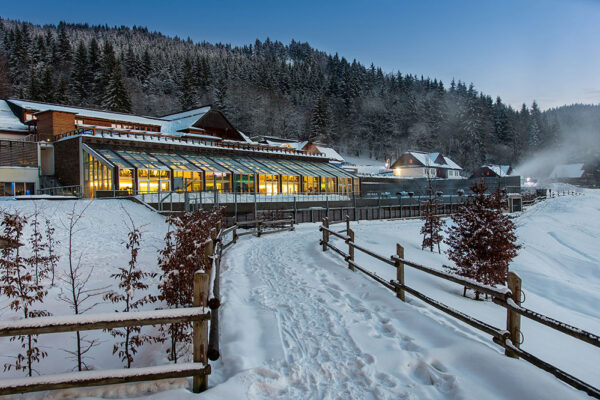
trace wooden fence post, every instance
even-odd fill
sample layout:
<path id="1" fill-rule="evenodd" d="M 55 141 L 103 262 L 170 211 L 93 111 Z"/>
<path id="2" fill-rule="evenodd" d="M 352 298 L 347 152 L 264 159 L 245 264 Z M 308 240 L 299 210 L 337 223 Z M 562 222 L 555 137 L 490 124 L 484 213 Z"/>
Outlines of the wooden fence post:
<path id="1" fill-rule="evenodd" d="M 397 280 L 400 284 L 405 285 L 404 267 L 404 263 L 396 259 L 395 264 L 397 272 Z M 396 254 L 398 258 L 404 259 L 404 247 L 397 243 L 396 248 Z M 405 292 L 403 288 L 398 288 L 396 292 L 397 298 L 401 299 L 404 303 L 405 299 Z"/>
<path id="2" fill-rule="evenodd" d="M 234 216 L 233 219 L 233 226 L 232 237 L 233 243 L 236 243 L 237 241 L 237 236 L 238 238 L 237 231 L 237 217 Z"/>
<path id="3" fill-rule="evenodd" d="M 257 237 L 260 237 L 262 232 L 262 219 L 260 219 L 259 221 L 258 219 L 257 226 Z"/>
<path id="4" fill-rule="evenodd" d="M 348 251 L 349 257 L 349 261 L 355 262 L 354 261 L 354 250 L 355 250 L 353 245 L 355 238 L 355 234 L 353 230 L 351 229 L 347 229 L 347 235 L 349 238 L 349 253 Z M 349 263 L 349 269 L 353 271 L 355 270 L 354 266 L 353 265 Z"/>
<path id="5" fill-rule="evenodd" d="M 208 339 L 208 325 L 206 320 L 193 322 L 193 362 L 209 363 L 207 357 Z M 206 307 L 208 299 L 210 277 L 209 273 L 197 271 L 194 275 L 193 286 L 193 307 Z M 193 376 L 193 393 L 199 393 L 207 389 L 208 385 L 208 375 Z"/>
<path id="6" fill-rule="evenodd" d="M 520 315 L 507 307 L 507 329 L 510 334 L 510 338 L 514 346 L 518 348 L 520 347 L 521 326 Z M 510 271 L 508 274 L 508 287 L 512 293 L 511 298 L 517 305 L 521 306 L 521 278 L 514 272 Z M 506 356 L 514 358 L 518 358 L 520 357 L 506 348 L 505 353 Z"/>
<path id="7" fill-rule="evenodd" d="M 214 250 L 214 241 L 212 240 L 208 240 L 204 248 L 204 264 L 206 267 L 207 272 L 208 270 L 209 272 L 212 267 L 212 263 Z M 211 231 L 211 235 L 212 237 L 212 233 Z"/>
<path id="8" fill-rule="evenodd" d="M 346 231 L 347 233 L 350 229 L 350 219 L 349 215 L 346 215 L 345 219 L 346 223 Z"/>
<path id="9" fill-rule="evenodd" d="M 324 228 L 323 230 L 322 245 L 322 249 L 323 251 L 327 251 L 327 245 L 329 237 L 329 232 L 327 232 Z M 322 226 L 325 228 L 329 228 L 329 223 L 327 218 L 325 216 L 322 221 Z"/>
<path id="10" fill-rule="evenodd" d="M 293 231 L 295 229 L 294 226 L 294 216 L 290 216 L 290 229 L 288 230 Z"/>

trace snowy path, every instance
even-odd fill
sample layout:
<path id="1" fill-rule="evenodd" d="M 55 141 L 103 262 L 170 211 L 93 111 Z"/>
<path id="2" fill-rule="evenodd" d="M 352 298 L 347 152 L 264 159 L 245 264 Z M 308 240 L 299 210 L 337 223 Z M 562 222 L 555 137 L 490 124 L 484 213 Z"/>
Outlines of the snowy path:
<path id="1" fill-rule="evenodd" d="M 224 382 L 201 396 L 210 399 L 235 394 L 235 398 L 268 399 L 440 399 L 539 398 L 549 399 L 586 398 L 583 394 L 563 385 L 550 375 L 523 362 L 506 358 L 488 338 L 429 308 L 415 300 L 405 304 L 395 299 L 393 294 L 359 274 L 350 272 L 339 257 L 319 251 L 317 225 L 301 225 L 297 231 L 274 235 L 267 239 L 244 238 L 227 255 L 223 275 L 224 298 L 222 334 L 222 359 L 214 364 L 212 383 Z"/>

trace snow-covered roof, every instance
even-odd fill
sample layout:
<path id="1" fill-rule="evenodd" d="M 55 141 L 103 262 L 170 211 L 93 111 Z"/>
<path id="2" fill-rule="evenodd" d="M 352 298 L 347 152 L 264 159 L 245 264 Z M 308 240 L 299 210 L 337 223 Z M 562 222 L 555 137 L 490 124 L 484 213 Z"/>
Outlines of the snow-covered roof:
<path id="1" fill-rule="evenodd" d="M 9 102 L 22 108 L 29 110 L 34 110 L 39 112 L 51 110 L 55 111 L 73 113 L 78 115 L 85 116 L 92 118 L 107 119 L 111 120 L 141 124 L 162 126 L 165 121 L 157 118 L 114 112 L 109 112 L 84 108 L 51 104 L 46 103 L 21 100 L 10 99 Z"/>
<path id="2" fill-rule="evenodd" d="M 23 124 L 17 116 L 13 112 L 10 108 L 8 104 L 5 100 L 0 100 L 0 130 L 9 131 L 24 132 L 28 132 L 28 128 L 27 125 Z"/>
<path id="3" fill-rule="evenodd" d="M 159 118 L 155 117 L 149 117 L 130 114 L 103 111 L 84 108 L 21 100 L 10 99 L 9 102 L 24 109 L 40 112 L 48 110 L 73 113 L 77 115 L 85 117 L 103 119 L 136 124 L 160 126 L 161 132 L 176 135 L 181 135 L 178 131 L 190 128 L 197 121 L 204 116 L 207 112 L 211 110 L 211 106 L 207 106 L 179 113 L 167 115 Z M 15 118 L 19 119 L 13 114 Z"/>
<path id="4" fill-rule="evenodd" d="M 199 119 L 212 108 L 209 106 L 205 106 L 203 107 L 186 111 L 162 116 L 160 119 L 170 121 L 187 118 L 197 116 L 196 120 Z"/>
<path id="5" fill-rule="evenodd" d="M 242 132 L 240 131 L 238 131 L 238 132 L 242 138 L 243 138 L 245 142 L 250 143 L 255 143 L 252 139 Z"/>
<path id="6" fill-rule="evenodd" d="M 583 169 L 584 165 L 583 163 L 576 163 L 572 164 L 564 164 L 555 166 L 550 175 L 550 178 L 581 178 L 584 173 Z"/>
<path id="7" fill-rule="evenodd" d="M 508 165 L 504 165 L 488 164 L 483 166 L 483 168 L 487 168 L 491 170 L 493 172 L 500 177 L 505 177 L 509 175 L 508 171 L 510 170 L 510 166 Z"/>
<path id="8" fill-rule="evenodd" d="M 377 166 L 365 165 L 355 165 L 357 166 L 353 166 L 353 167 L 358 175 L 379 175 L 390 174 L 394 172 L 390 169 L 385 168 L 385 166 L 381 165 Z"/>
<path id="9" fill-rule="evenodd" d="M 343 157 L 336 151 L 333 148 L 327 147 L 320 145 L 316 145 L 317 148 L 319 152 L 323 153 L 328 159 L 336 161 L 343 162 L 345 161 Z"/>
<path id="10" fill-rule="evenodd" d="M 445 163 L 437 163 L 436 160 L 441 154 L 436 152 L 429 153 L 414 151 L 410 151 L 409 154 L 416 159 L 425 166 L 438 168 L 462 170 L 462 168 L 452 160 L 449 157 L 443 156 L 442 157 Z"/>

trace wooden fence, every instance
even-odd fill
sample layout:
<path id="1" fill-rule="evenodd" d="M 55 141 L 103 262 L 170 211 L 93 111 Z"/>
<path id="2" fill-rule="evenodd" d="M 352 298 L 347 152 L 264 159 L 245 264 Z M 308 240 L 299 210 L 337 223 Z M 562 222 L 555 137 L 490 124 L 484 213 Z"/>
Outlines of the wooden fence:
<path id="1" fill-rule="evenodd" d="M 294 219 L 286 219 L 274 221 L 260 220 L 238 223 L 223 230 L 220 223 L 217 229 L 212 229 L 209 239 L 203 244 L 205 261 L 204 265 L 212 265 L 209 271 L 198 271 L 194 274 L 193 287 L 193 307 L 188 308 L 88 315 L 79 315 L 60 317 L 53 316 L 0 322 L 0 337 L 6 337 L 92 330 L 101 330 L 121 327 L 154 325 L 180 323 L 192 323 L 193 363 L 172 364 L 150 367 L 76 372 L 43 376 L 0 380 L 0 395 L 4 395 L 79 387 L 84 387 L 193 376 L 192 392 L 196 393 L 206 390 L 208 386 L 208 375 L 212 372 L 208 362 L 219 359 L 219 327 L 218 310 L 220 306 L 220 267 L 223 251 L 236 242 L 239 236 L 250 234 L 262 235 L 294 229 Z M 239 231 L 243 226 L 253 225 L 254 229 Z M 229 233 L 232 233 L 231 238 L 226 242 Z"/>
<path id="2" fill-rule="evenodd" d="M 350 228 L 350 218 L 346 217 L 346 229 L 339 231 L 332 229 L 328 219 L 324 218 L 320 229 L 322 236 L 320 243 L 324 252 L 330 249 L 344 258 L 351 270 L 359 270 L 385 287 L 393 291 L 400 300 L 405 301 L 405 295 L 408 293 L 447 314 L 467 324 L 492 336 L 493 341 L 504 348 L 507 356 L 515 358 L 521 358 L 552 374 L 561 380 L 593 397 L 600 399 L 600 390 L 585 382 L 521 349 L 520 317 L 525 317 L 570 336 L 600 348 L 600 337 L 596 335 L 521 306 L 521 279 L 512 271 L 508 273 L 508 287 L 498 288 L 481 284 L 473 280 L 425 266 L 405 259 L 403 247 L 397 243 L 396 254 L 386 257 L 356 243 L 354 231 Z M 431 298 L 407 285 L 404 273 L 405 265 L 442 279 L 453 282 L 487 295 L 491 296 L 493 303 L 505 308 L 507 312 L 507 324 L 505 329 L 497 328 Z M 356 249 L 396 269 L 396 280 L 387 281 L 374 273 L 357 264 L 354 257 Z M 330 243 L 331 236 L 342 239 L 348 247 L 348 253 Z"/>

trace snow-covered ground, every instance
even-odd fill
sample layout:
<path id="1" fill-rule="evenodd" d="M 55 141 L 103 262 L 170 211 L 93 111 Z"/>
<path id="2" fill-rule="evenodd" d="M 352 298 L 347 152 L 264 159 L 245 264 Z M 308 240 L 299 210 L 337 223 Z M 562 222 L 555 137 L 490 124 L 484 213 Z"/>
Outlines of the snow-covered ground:
<path id="1" fill-rule="evenodd" d="M 584 393 L 567 386 L 549 374 L 521 360 L 510 359 L 485 335 L 407 295 L 407 303 L 399 302 L 392 293 L 358 272 L 349 271 L 341 258 L 331 251 L 323 253 L 318 243 L 320 236 L 317 224 L 302 224 L 294 231 L 257 238 L 246 236 L 227 251 L 222 266 L 221 359 L 213 363 L 208 392 L 196 396 L 184 389 L 185 379 L 76 391 L 90 398 L 142 395 L 154 399 L 188 398 L 217 399 L 251 398 L 312 399 L 332 398 L 349 399 L 555 399 L 588 398 Z M 598 334 L 600 327 L 600 246 L 596 246 L 600 235 L 600 191 L 587 190 L 584 196 L 555 198 L 539 203 L 518 217 L 519 239 L 523 248 L 511 267 L 522 277 L 526 295 L 525 306 Z M 94 284 L 107 284 L 112 267 L 126 263 L 127 253 L 121 242 L 126 236 L 124 206 L 138 224 L 146 224 L 140 264 L 156 271 L 156 254 L 166 230 L 164 219 L 139 205 L 124 201 L 92 201 L 82 220 L 76 243 L 84 250 L 84 262 L 97 265 Z M 600 386 L 599 350 L 523 318 L 524 348 L 595 386 Z M 357 241 L 384 255 L 392 255 L 397 241 L 405 247 L 406 258 L 428 265 L 440 267 L 448 262 L 444 255 L 420 250 L 420 220 L 352 223 Z M 479 302 L 461 297 L 462 288 L 406 267 L 406 283 L 426 294 L 499 327 L 504 327 L 507 312 L 490 302 Z M 69 372 L 73 365 L 58 348 L 68 346 L 70 334 L 40 336 L 40 343 L 50 350 L 49 358 L 38 366 L 41 373 Z M 119 367 L 120 363 L 111 353 L 112 337 L 100 332 L 92 332 L 105 342 L 94 351 L 92 363 L 98 369 Z M 58 223 L 74 205 L 81 209 L 85 203 L 81 201 L 41 202 L 36 203 Z M 162 345 L 145 346 L 136 360 L 136 366 L 156 365 L 166 361 Z M 356 251 L 357 262 L 388 279 L 395 278 L 395 270 Z M 53 288 L 46 304 L 56 316 L 68 311 Z M 0 202 L 0 208 L 14 207 L 31 212 L 34 202 Z M 0 355 L 9 356 L 16 345 L 0 338 Z M 112 311 L 112 305 L 101 304 L 96 312 Z M 73 390 L 54 392 L 54 398 L 62 398 Z M 1 318 L 10 318 L 12 314 L 3 308 Z M 345 249 L 345 244 L 336 239 L 338 247 Z M 45 398 L 45 393 L 26 397 Z"/>

